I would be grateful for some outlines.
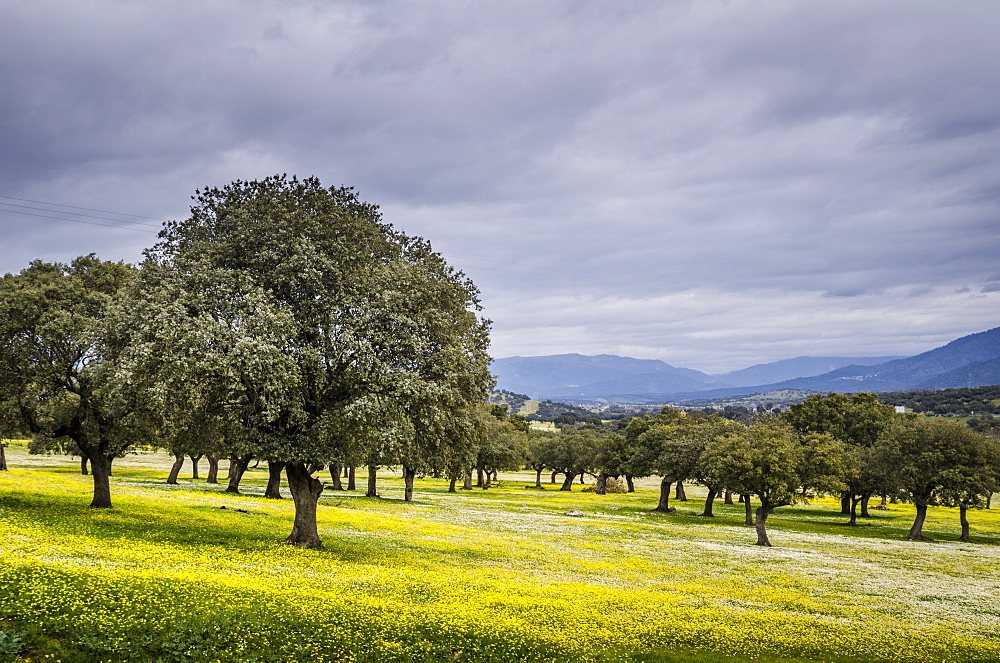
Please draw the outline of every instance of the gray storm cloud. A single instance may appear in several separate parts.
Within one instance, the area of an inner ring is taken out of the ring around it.
[[[429,240],[482,287],[486,314],[494,320],[495,355],[615,352],[714,371],[803,354],[909,354],[999,324],[997,279],[1000,139],[999,15],[990,3],[881,2],[477,3],[232,2],[32,2],[0,5],[5,37],[0,50],[0,195],[164,218],[182,217],[195,188],[281,172],[319,176],[326,185],[356,185],[362,197],[381,204],[389,222]],[[125,230],[26,216],[0,204],[0,269],[15,272],[35,258],[62,260],[93,251],[106,258],[134,260],[155,240],[148,227]]]

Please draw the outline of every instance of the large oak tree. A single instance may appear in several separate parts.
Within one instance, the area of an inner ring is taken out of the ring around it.
[[[773,419],[761,419],[742,433],[726,435],[711,443],[705,451],[701,462],[724,487],[748,496],[757,496],[761,502],[755,513],[757,545],[771,546],[766,530],[767,517],[777,508],[797,503],[807,498],[802,489],[807,486],[817,492],[834,492],[844,489],[844,481],[851,470],[849,459],[836,457],[847,453],[841,442],[839,452],[831,437],[811,435],[800,437],[789,427]],[[817,454],[817,447],[822,447],[822,452]],[[817,462],[817,456],[824,459]]]
[[[461,273],[450,268],[425,240],[407,236],[383,222],[377,207],[361,201],[350,188],[324,188],[318,180],[273,176],[260,181],[241,181],[197,192],[189,219],[167,225],[158,244],[147,252],[133,306],[141,314],[135,334],[135,368],[156,374],[166,400],[196,400],[203,410],[218,412],[225,421],[229,451],[283,463],[295,506],[295,521],[287,542],[302,547],[321,547],[315,512],[323,486],[315,474],[322,467],[356,454],[352,448],[392,434],[397,457],[412,470],[423,454],[440,454],[452,413],[482,402],[492,381],[488,369],[488,322],[479,318],[478,290]],[[172,407],[168,409],[181,417],[185,408]]]
[[[985,502],[985,497],[996,489],[996,450],[990,441],[960,423],[940,418],[926,419],[904,419],[896,421],[884,436],[884,447],[887,458],[885,465],[892,467],[898,486],[905,492],[916,508],[916,516],[907,536],[908,540],[925,541],[931,540],[922,533],[929,505],[936,504],[954,505],[960,508],[964,540],[968,540],[967,508]]]
[[[144,392],[138,384],[123,383],[115,371],[113,358],[120,349],[109,325],[121,290],[135,277],[135,269],[127,264],[101,261],[93,255],[77,258],[67,265],[35,261],[18,274],[6,274],[0,281],[0,409],[9,425],[55,442],[74,443],[90,464],[93,481],[92,508],[111,508],[110,478],[112,462],[134,444],[143,440],[148,431],[148,411],[138,397]]]

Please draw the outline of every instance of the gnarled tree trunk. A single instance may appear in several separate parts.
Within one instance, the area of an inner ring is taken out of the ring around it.
[[[465,473],[465,477],[463,485],[463,490],[472,490],[473,488],[472,476],[472,472],[471,468]]]
[[[625,477],[627,485],[627,489],[628,493],[635,493],[634,483],[634,479],[633,475],[627,474],[626,473]]]
[[[352,465],[348,467],[348,477],[347,490],[352,491],[356,490],[356,466]]]
[[[654,511],[666,513],[671,511],[671,507],[669,506],[670,490],[672,483],[673,482],[664,477],[661,481],[659,499],[658,504]]]
[[[709,487],[705,503],[705,506],[702,515],[704,517],[714,517],[714,501],[717,494],[715,490]]]
[[[449,482],[449,486],[448,493],[457,493],[457,476],[452,475],[450,478]]]
[[[171,467],[166,483],[170,485],[178,485],[178,477],[183,465],[185,458],[183,452],[175,452],[174,457],[174,461]]]
[[[553,471],[551,474],[550,481],[551,485],[556,483],[556,477],[559,473],[558,471]]]
[[[850,493],[842,493],[841,498],[841,515],[849,515],[851,512],[851,497],[852,497]]]
[[[231,456],[230,461],[228,481],[228,485],[225,491],[226,493],[240,494],[239,487],[240,483],[253,455],[248,454],[243,456]]]
[[[541,475],[544,468],[540,468],[536,470],[536,476],[535,489],[542,489],[543,487],[541,483]]]
[[[269,472],[268,482],[265,490],[264,497],[270,499],[283,499],[280,490],[282,472],[285,468],[286,463],[273,461],[268,461],[268,474]]]
[[[560,487],[560,491],[565,491],[569,492],[572,491],[572,486],[576,476],[574,473],[566,472],[564,476],[565,476],[562,486]]]
[[[683,481],[678,481],[676,485],[676,489],[675,498],[680,501],[687,501],[686,495],[683,483]]]
[[[915,503],[916,515],[915,520],[907,536],[907,540],[922,541],[929,541],[932,540],[922,534],[922,527],[926,518],[927,508],[927,504]]]
[[[863,518],[871,518],[869,511],[869,507],[870,495],[863,495],[861,502],[861,511],[860,516]]]
[[[343,491],[343,487],[341,477],[341,466],[338,464],[334,464],[329,467],[330,476],[333,482],[332,490]]]
[[[86,476],[89,474],[88,467],[88,463],[89,461],[86,455],[81,455],[80,461],[81,473],[82,476]]]
[[[733,498],[733,492],[728,490],[724,492],[724,505],[734,505]]]
[[[753,527],[755,523],[754,524],[753,512],[750,497],[749,495],[743,494],[739,499],[744,503],[745,509],[745,519],[744,526]]]
[[[852,495],[851,498],[850,510],[851,516],[848,524],[851,526],[856,526],[857,522],[857,507],[862,498],[860,496],[856,496]]]
[[[285,539],[285,543],[303,548],[322,548],[322,543],[318,534],[317,515],[318,499],[323,490],[322,482],[313,476],[311,470],[302,462],[286,463],[286,473],[295,508],[295,515],[291,534]]]
[[[378,497],[377,488],[377,465],[369,465],[368,467],[367,486],[366,497]]]
[[[403,468],[404,490],[404,500],[408,502],[413,502],[413,486],[415,474],[415,470],[404,465]]]
[[[0,471],[8,471],[7,463],[5,455],[5,450],[4,446],[0,440]]]
[[[598,474],[595,489],[595,493],[601,495],[605,495],[606,493],[607,480],[608,476],[603,472]]]
[[[962,533],[961,534],[960,541],[965,542],[969,542],[970,538],[970,526],[967,517],[967,505],[963,503],[959,506],[961,529]]]
[[[216,454],[208,454],[207,458],[209,465],[208,473],[206,479],[206,483],[214,484],[218,484],[218,472],[220,455]]]
[[[757,540],[756,545],[770,547],[771,545],[766,532],[766,521],[773,509],[762,504],[756,511],[756,519],[755,524],[757,536]]]
[[[92,501],[90,508],[111,508],[110,480],[112,469],[112,459],[100,453],[96,453],[90,458],[91,472],[93,478],[94,490]]]
[[[202,456],[202,453],[197,455],[189,455],[192,462],[192,479],[196,480],[200,479],[199,472],[199,461]]]

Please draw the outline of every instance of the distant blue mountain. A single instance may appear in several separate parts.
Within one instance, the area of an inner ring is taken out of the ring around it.
[[[675,367],[658,360],[646,360],[610,355],[586,356],[577,354],[500,358],[493,361],[492,369],[498,378],[497,388],[542,399],[577,399],[604,398],[629,394],[652,394],[705,389],[723,385],[711,376],[696,370]]]
[[[957,383],[960,379],[955,372],[973,363],[986,362],[1000,357],[1000,327],[959,338],[943,346],[915,356],[870,366],[848,366],[819,376],[794,379],[778,383],[781,388],[793,388],[817,391],[859,392],[864,391],[877,392],[900,391],[927,388],[932,383],[936,388],[961,387],[970,385]]]
[[[804,356],[785,360],[751,366],[747,368],[712,376],[734,387],[752,386],[778,382],[797,378],[820,375],[850,365],[868,366],[887,362],[903,358],[898,356],[872,357],[815,357]]]
[[[965,387],[970,388],[991,385],[1000,385],[1000,357],[981,362],[974,362],[936,376],[930,380],[921,384],[919,388],[935,390],[956,387]]]
[[[832,391],[847,393],[863,391],[882,392],[1000,384],[1000,331],[1000,327],[960,338],[936,349],[908,358],[874,357],[802,357],[753,366],[721,375],[710,375],[695,370],[677,367],[658,360],[644,360],[610,355],[588,356],[572,354],[531,357],[508,357],[495,360],[492,368],[498,379],[498,388],[542,399],[586,400],[643,397],[648,399],[711,398],[765,392],[780,389],[796,389],[821,392]]]
[[[977,386],[1000,384],[1000,339],[1000,327],[959,338],[943,346],[915,356],[868,366],[849,365],[824,374],[747,387],[718,389],[672,395],[676,398],[717,398],[784,389],[795,389],[817,392],[833,391],[842,393],[902,391]]]

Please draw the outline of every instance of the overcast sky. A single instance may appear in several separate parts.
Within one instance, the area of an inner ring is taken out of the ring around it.
[[[4,0],[0,13],[0,273],[21,271],[33,258],[64,261],[91,251],[106,259],[136,261],[154,241],[159,219],[184,218],[195,188],[284,172],[357,188],[361,198],[381,205],[386,220],[408,233],[423,236],[478,284],[493,328],[493,356],[606,353],[656,359],[713,373],[801,355],[909,355],[1000,324],[1000,13],[995,2],[856,1],[425,2],[168,2]],[[63,222],[39,208],[92,215]]]

